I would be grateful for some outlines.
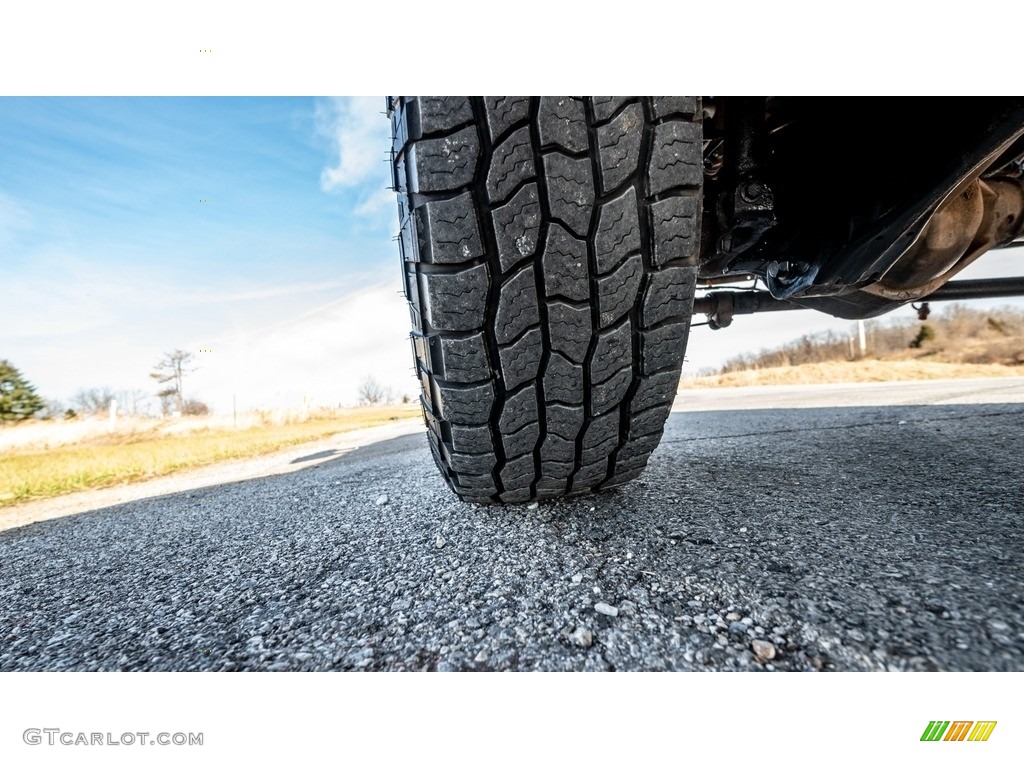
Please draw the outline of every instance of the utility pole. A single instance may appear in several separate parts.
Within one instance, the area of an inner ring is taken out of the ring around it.
[[[866,343],[865,326],[863,320],[857,320],[859,343],[859,349],[860,357],[864,357],[866,353]]]
[[[233,409],[233,427],[237,429],[237,415],[236,396],[234,393],[232,397]]]

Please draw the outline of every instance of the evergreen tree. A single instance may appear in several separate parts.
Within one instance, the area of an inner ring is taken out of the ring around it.
[[[35,393],[35,388],[24,377],[19,370],[6,360],[0,360],[0,422],[26,420],[46,406],[45,401]]]

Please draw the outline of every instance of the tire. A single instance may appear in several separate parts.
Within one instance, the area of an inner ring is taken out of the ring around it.
[[[431,451],[445,479],[462,500],[483,503],[511,503],[607,489],[638,477],[659,441],[677,388],[689,327],[699,249],[703,166],[699,99],[682,97],[402,97],[388,101],[393,131],[392,167],[401,224],[400,244],[405,292],[412,315],[412,343]]]

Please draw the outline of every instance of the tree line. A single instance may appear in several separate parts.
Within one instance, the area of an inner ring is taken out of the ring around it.
[[[953,303],[924,321],[907,318],[889,318],[882,320],[870,320],[865,323],[867,356],[875,358],[894,356],[907,350],[918,350],[917,355],[926,357],[940,352],[965,363],[994,363],[1019,364],[1024,362],[1024,311],[1011,308],[992,310],[977,309]],[[833,331],[805,335],[780,347],[740,355],[730,359],[719,369],[707,373],[722,374],[740,371],[847,360],[858,356],[855,345],[851,345],[851,335]]]
[[[9,360],[0,360],[0,423],[23,421],[31,418],[54,419],[71,419],[80,416],[97,416],[109,413],[116,400],[116,413],[127,416],[152,416],[153,394],[142,389],[116,390],[109,387],[81,388],[65,402],[41,397],[35,388]],[[177,414],[190,416],[207,414],[211,411],[206,404],[195,398],[186,396],[184,383],[187,376],[195,371],[193,354],[182,349],[163,354],[149,375],[158,387],[155,396],[161,415],[166,416]],[[361,405],[380,405],[398,402],[407,403],[410,397],[397,395],[393,389],[382,384],[372,376],[367,376],[359,386],[357,394]]]
[[[44,399],[19,369],[6,359],[0,359],[0,423],[23,421],[34,417],[47,419],[74,418],[80,415],[101,415],[109,412],[115,401],[117,413],[131,416],[150,416],[151,394],[142,389],[114,390],[108,387],[83,388],[77,391],[66,404],[56,400]],[[194,371],[192,353],[180,349],[162,355],[150,375],[160,388],[155,394],[162,415],[205,415],[209,413],[209,407],[198,399],[185,397],[184,378]]]

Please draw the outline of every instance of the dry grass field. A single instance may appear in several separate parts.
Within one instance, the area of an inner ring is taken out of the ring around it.
[[[991,377],[1008,377],[1024,375],[1024,312],[1014,308],[979,309],[960,305],[951,305],[924,322],[902,317],[868,321],[866,325],[866,356],[857,355],[852,323],[850,335],[832,331],[804,336],[778,348],[755,351],[729,360],[719,370],[703,372],[695,377],[688,376],[685,368],[680,390],[704,387],[899,381]]]
[[[420,416],[419,406],[378,406],[322,412],[301,418],[270,414],[245,418],[237,429],[231,426],[231,419],[186,418],[169,421],[123,421],[115,432],[108,432],[105,419],[9,426],[0,430],[0,507],[77,491],[151,478],[228,459],[251,457],[344,432]]]

